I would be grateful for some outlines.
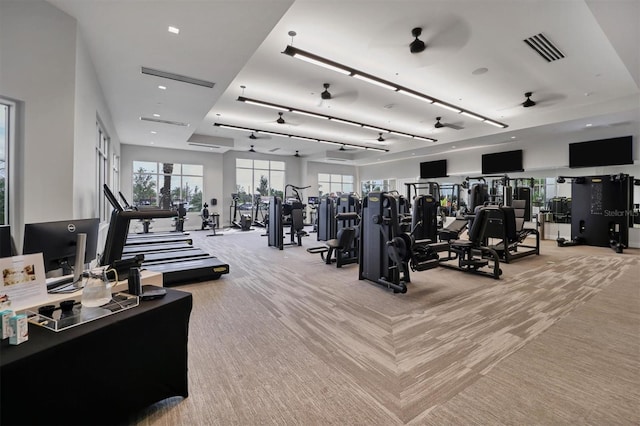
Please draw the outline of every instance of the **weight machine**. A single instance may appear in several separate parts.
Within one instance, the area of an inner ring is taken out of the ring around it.
[[[407,233],[402,231],[400,221],[400,197],[386,192],[370,192],[363,202],[360,226],[359,280],[368,280],[391,289],[396,293],[406,293],[407,285],[410,281],[409,264],[413,270],[426,270],[437,266],[439,261],[437,253],[427,244],[417,244],[413,238]]]
[[[327,240],[324,245],[307,249],[308,252],[316,254],[319,253],[324,261],[328,264],[336,262],[338,268],[346,264],[355,263],[358,261],[359,244],[359,228],[361,204],[360,197],[356,194],[343,194],[337,199],[335,203],[327,203],[327,205],[333,205],[334,216],[325,218],[325,227],[336,230],[336,237]]]
[[[281,250],[286,246],[294,245],[301,246],[302,242],[301,237],[307,234],[304,230],[304,216],[303,211],[305,206],[298,191],[309,187],[299,187],[289,184],[285,186],[284,194],[286,201],[284,204],[280,197],[272,196],[269,202],[269,217],[267,229],[268,246],[276,247]],[[291,239],[290,243],[284,243],[284,225],[290,226],[290,231]],[[292,196],[287,197],[287,189],[291,188]]]
[[[563,183],[568,179],[572,180],[571,201],[571,230],[572,240],[568,241],[563,238],[558,237],[557,242],[558,246],[566,246],[582,244],[605,247],[609,247],[618,253],[622,253],[624,249],[628,247],[628,239],[629,227],[633,227],[633,185],[640,183],[631,176],[621,173],[614,175],[604,175],[580,177],[572,177],[558,176],[557,183]]]

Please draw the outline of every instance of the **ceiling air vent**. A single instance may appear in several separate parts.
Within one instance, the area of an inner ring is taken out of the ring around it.
[[[195,78],[172,73],[154,69],[146,67],[141,67],[142,74],[145,74],[163,78],[169,79],[186,83],[205,87],[209,88],[213,88],[215,83]]]
[[[188,123],[180,122],[160,119],[148,117],[140,117],[141,122],[142,121],[146,121],[171,125],[184,127],[188,127],[191,125]]]
[[[220,146],[211,145],[207,144],[190,142],[189,141],[188,145],[201,147],[213,149],[220,149]]]
[[[554,44],[550,42],[546,36],[541,33],[538,34],[523,40],[524,42],[541,56],[547,61],[550,62],[558,60],[564,58],[565,56]]]

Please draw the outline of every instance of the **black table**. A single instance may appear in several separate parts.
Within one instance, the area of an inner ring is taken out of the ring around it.
[[[192,294],[167,288],[167,295],[161,299],[140,302],[139,306],[56,333],[56,332],[29,323],[29,341],[17,346],[10,346],[7,339],[3,340],[0,348],[0,421],[1,425],[24,424],[84,424],[115,424],[125,422],[131,414],[158,401],[174,396],[188,397],[187,362],[187,348],[189,319],[192,307]]]

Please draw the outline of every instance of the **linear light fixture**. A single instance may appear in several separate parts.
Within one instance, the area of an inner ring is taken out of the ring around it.
[[[333,61],[288,45],[282,53],[332,70],[361,80],[377,86],[392,90],[415,99],[418,99],[458,113],[467,113],[472,118],[481,119],[481,121],[494,126],[507,129],[508,125],[496,121],[470,111],[426,95],[396,84]]]
[[[214,126],[227,129],[238,130],[257,133],[279,136],[287,137],[295,139],[301,139],[303,140],[328,144],[339,146],[343,146],[372,151],[381,152],[389,152],[389,150],[375,147],[371,147],[348,143],[326,140],[327,139],[314,138],[289,134],[277,132],[268,131],[237,126],[220,123],[213,123]]]
[[[411,134],[383,128],[353,121],[343,119],[323,114],[308,111],[254,99],[252,99],[240,96],[236,101],[244,102],[252,105],[261,106],[269,108],[283,110],[320,119],[327,119],[334,122],[351,125],[357,127],[373,130],[377,132],[390,133],[410,138],[418,138],[418,136]],[[420,137],[420,140],[427,140],[433,142],[437,142],[437,139],[425,137]]]

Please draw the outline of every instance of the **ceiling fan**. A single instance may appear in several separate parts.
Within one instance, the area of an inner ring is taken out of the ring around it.
[[[272,138],[268,136],[264,136],[260,135],[256,136],[255,132],[252,132],[248,138],[252,140],[265,139],[265,140],[270,139]]]
[[[434,125],[434,127],[439,129],[442,128],[446,127],[451,128],[455,130],[459,130],[464,129],[464,127],[458,124],[450,123],[446,123],[441,122],[442,118],[443,117],[436,117],[436,122]]]
[[[533,92],[527,92],[523,95],[527,98],[526,99],[522,104],[522,106],[526,108],[531,107],[536,105],[536,102],[530,99],[531,95],[532,97]]]
[[[414,28],[413,28],[411,32],[413,37],[415,37],[415,40],[410,43],[410,52],[413,54],[419,53],[425,50],[426,46],[426,45],[423,41],[418,39],[418,38],[422,33],[422,28],[418,27]]]
[[[330,92],[328,90],[330,86],[330,84],[328,83],[324,83],[323,86],[325,90],[322,92],[321,93],[321,99],[324,100],[328,100],[332,98],[332,96]]]
[[[390,138],[389,134],[385,137],[382,132],[379,132],[377,138],[369,139],[366,140],[370,143],[381,145],[386,145],[388,141]]]

